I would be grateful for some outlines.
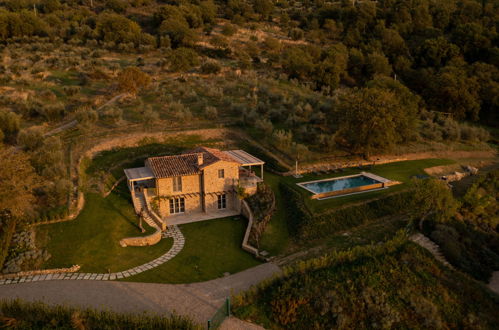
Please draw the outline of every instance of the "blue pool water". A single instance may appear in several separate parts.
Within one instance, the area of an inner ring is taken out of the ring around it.
[[[323,181],[315,182],[300,184],[304,187],[310,190],[315,193],[322,193],[341,190],[363,186],[368,185],[379,183],[379,181],[373,179],[362,175],[352,177],[344,178],[334,179]]]

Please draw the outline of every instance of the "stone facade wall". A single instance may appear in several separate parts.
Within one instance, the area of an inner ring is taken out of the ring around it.
[[[173,192],[173,178],[163,178],[157,179],[156,185],[159,195],[166,195],[171,196],[179,194],[194,193],[200,193],[200,176],[196,174],[197,175],[190,175],[182,176],[182,192]]]
[[[218,211],[218,197],[214,193],[226,191],[227,209],[239,210],[239,201],[237,197],[237,193],[227,191],[233,191],[237,187],[239,174],[239,164],[224,161],[220,161],[206,167],[203,171],[203,175],[192,175],[182,176],[182,192],[173,192],[173,178],[166,178],[158,179],[156,183],[158,196],[171,196],[182,195],[185,200],[185,213],[194,213],[203,211],[202,205],[201,186],[207,194],[204,199],[205,201],[206,212]],[[169,200],[161,199],[159,202],[159,212],[162,217],[166,217],[170,215]],[[224,178],[218,178],[218,169],[224,169]],[[189,193],[198,195],[188,196],[184,196]]]
[[[74,265],[73,267],[67,268],[50,269],[42,270],[38,270],[26,271],[15,273],[3,275],[0,275],[0,279],[7,279],[14,278],[22,276],[26,276],[41,275],[47,274],[66,273],[72,273],[76,272],[80,269],[80,265]]]
[[[141,237],[136,237],[124,238],[120,240],[120,244],[122,247],[133,246],[144,246],[155,245],[161,240],[162,234],[160,230],[156,230],[153,234],[147,236]]]
[[[238,184],[239,172],[239,164],[224,161],[220,161],[209,166],[204,169],[204,186],[206,194],[205,201],[206,212],[218,211],[218,196],[210,193],[226,192],[226,202],[227,206],[226,209],[239,210],[239,201],[235,192],[228,192],[235,190]],[[224,169],[224,178],[218,178],[218,172],[220,169]]]
[[[239,175],[239,164],[228,162],[223,161],[219,161],[209,166],[204,169],[204,188],[206,193],[215,192],[228,191],[234,189],[235,186],[237,186]],[[224,169],[224,178],[218,178],[218,169]]]
[[[218,207],[218,195],[212,194],[208,195],[206,195],[205,200],[206,212],[215,212],[219,210]],[[239,208],[239,200],[236,192],[227,192],[226,195],[226,209],[234,210],[238,210]]]
[[[199,194],[201,188],[200,179],[200,175],[189,175],[185,176],[182,176],[182,192],[173,192],[173,178],[162,178],[157,180],[157,192],[159,196],[172,196],[193,193]],[[201,199],[201,195],[195,195],[193,196],[184,196],[185,200],[185,209],[186,213],[198,212],[202,211]],[[165,217],[170,215],[169,201],[164,199],[159,201],[159,209],[160,215]]]

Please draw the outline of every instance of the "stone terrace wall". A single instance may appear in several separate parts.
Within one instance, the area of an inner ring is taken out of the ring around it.
[[[60,268],[54,269],[38,270],[26,271],[15,273],[3,275],[0,275],[0,280],[3,279],[7,279],[14,278],[22,276],[43,275],[47,274],[66,273],[72,273],[76,272],[80,269],[80,265],[75,265],[69,268]]]
[[[134,237],[124,238],[120,240],[120,244],[122,247],[133,246],[147,246],[156,244],[160,241],[162,237],[162,231],[157,229],[153,234],[146,236]]]
[[[259,251],[248,243],[250,233],[253,226],[253,215],[249,206],[247,202],[243,200],[240,202],[242,203],[241,214],[248,219],[248,225],[246,229],[242,244],[242,249],[253,254],[258,257],[259,255]]]

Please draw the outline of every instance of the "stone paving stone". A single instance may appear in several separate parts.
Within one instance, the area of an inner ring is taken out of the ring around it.
[[[109,280],[115,280],[116,278],[116,274],[110,274]]]

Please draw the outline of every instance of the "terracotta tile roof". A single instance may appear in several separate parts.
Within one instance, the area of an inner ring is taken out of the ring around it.
[[[163,178],[188,175],[199,174],[203,168],[219,161],[224,161],[238,163],[233,157],[217,149],[203,147],[199,147],[179,155],[157,157],[151,157],[146,160],[146,166],[150,168],[156,178]],[[201,165],[198,165],[198,156],[203,155],[203,161]]]
[[[202,168],[204,168],[218,161],[224,161],[236,163],[240,164],[234,158],[227,154],[217,149],[205,147],[198,147],[192,150],[186,152],[189,153],[197,153],[195,154],[202,153],[203,155],[203,163],[201,167]]]
[[[200,169],[198,166],[198,154],[194,153],[188,153],[190,154],[174,155],[170,156],[154,157],[148,158],[146,162],[146,166],[150,167],[153,173],[156,178],[163,178],[196,174],[200,173]]]

